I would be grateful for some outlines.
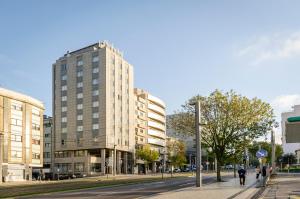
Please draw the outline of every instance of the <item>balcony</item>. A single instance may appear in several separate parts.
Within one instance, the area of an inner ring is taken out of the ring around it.
[[[163,115],[165,115],[165,110],[159,106],[154,104],[149,103],[148,106],[149,109],[159,113]]]
[[[149,121],[148,122],[148,126],[159,129],[163,131],[165,131],[166,128],[165,125],[163,125],[157,122]]]
[[[162,146],[164,147],[165,145],[165,141],[160,139],[150,138],[148,138],[148,143],[150,144]]]
[[[154,136],[157,137],[164,139],[165,139],[165,134],[162,132],[150,129],[148,131],[148,135]]]
[[[165,117],[162,116],[158,114],[152,112],[148,112],[148,118],[153,118],[151,119],[157,120],[163,123],[165,123]]]
[[[165,103],[160,99],[156,97],[149,94],[148,95],[148,100],[149,100],[160,105],[164,107],[166,107]]]

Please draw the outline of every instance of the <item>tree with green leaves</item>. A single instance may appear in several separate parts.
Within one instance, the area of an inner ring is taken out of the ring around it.
[[[259,146],[260,147],[268,152],[268,156],[266,158],[266,162],[271,164],[272,148],[272,144],[269,142],[261,141],[263,142],[254,142],[250,145],[248,149],[249,149],[249,153],[250,153],[252,157],[256,158],[256,152],[259,150]],[[275,146],[275,160],[276,160],[280,157],[281,157],[283,153],[283,149],[281,145],[277,144]]]
[[[181,167],[185,165],[186,163],[185,149],[185,145],[182,141],[176,140],[169,140],[168,139],[167,144],[168,159],[169,159],[171,165],[175,167]]]
[[[179,133],[186,134],[195,134],[195,110],[191,103],[199,100],[201,105],[201,127],[202,141],[204,146],[212,149],[217,161],[217,181],[221,181],[221,174],[220,169],[226,159],[230,156],[232,152],[239,144],[248,143],[265,134],[272,129],[275,122],[274,119],[273,111],[270,105],[256,98],[250,99],[244,96],[239,95],[233,91],[223,93],[217,89],[208,96],[197,96],[193,97],[184,104],[181,110],[175,112],[175,113],[170,119],[169,126]]]
[[[147,174],[149,163],[152,163],[158,160],[159,158],[159,152],[156,151],[151,149],[152,148],[148,145],[146,145],[142,146],[139,150],[138,148],[136,152],[137,157],[144,161],[145,163],[145,171]]]

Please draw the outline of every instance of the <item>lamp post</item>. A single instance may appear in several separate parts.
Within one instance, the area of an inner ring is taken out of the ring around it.
[[[202,187],[202,182],[201,165],[201,137],[200,120],[200,101],[198,100],[194,103],[189,104],[195,106],[195,121],[196,139],[196,187]]]
[[[276,174],[274,173],[276,173],[276,169],[275,166],[276,168],[275,159],[275,148],[276,150],[275,145],[275,133],[274,129],[272,129],[271,136],[272,152],[272,157],[271,155],[272,159],[272,164],[271,162],[272,168],[272,173]]]

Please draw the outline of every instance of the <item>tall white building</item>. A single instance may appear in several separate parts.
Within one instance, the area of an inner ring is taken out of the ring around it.
[[[281,118],[282,134],[282,144],[284,153],[295,153],[296,150],[300,149],[300,143],[287,143],[286,130],[287,125],[288,123],[288,119],[294,117],[299,117],[300,115],[300,105],[296,105],[292,107],[293,109],[293,110],[289,112],[285,112],[281,114]],[[300,135],[300,132],[299,133]]]

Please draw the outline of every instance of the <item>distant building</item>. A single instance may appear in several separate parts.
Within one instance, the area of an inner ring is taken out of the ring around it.
[[[72,52],[68,52],[57,60],[53,65],[53,105],[55,145],[55,172],[60,174],[75,175],[102,175],[108,173],[112,174],[125,173],[132,173],[133,167],[133,155],[135,143],[134,134],[134,101],[133,78],[133,67],[123,58],[123,54],[111,45],[106,42],[99,42]]]
[[[283,113],[281,115],[282,136],[282,144],[284,153],[295,153],[296,150],[300,148],[300,141],[298,141],[300,137],[300,109],[300,105],[296,105],[292,107],[293,109],[292,111]]]
[[[43,173],[46,179],[52,178],[54,162],[54,140],[53,125],[53,121],[52,117],[51,117],[44,115],[44,124],[43,122],[44,130],[44,156],[43,165]]]
[[[298,164],[300,164],[300,149],[299,149],[295,150],[295,151],[297,163]]]
[[[152,168],[152,172],[158,172],[159,168],[164,160],[165,151],[166,143],[166,115],[165,111],[166,107],[165,103],[160,99],[141,89],[136,88],[134,89],[135,97],[135,132],[136,148],[139,148],[146,144],[150,145],[151,149],[159,152],[161,156],[159,161],[150,164],[150,168]],[[139,172],[143,172],[144,168],[144,163],[140,159],[135,162],[137,163]]]
[[[0,181],[15,181],[32,180],[32,168],[42,168],[43,164],[43,119],[44,105],[39,101],[31,97],[12,91],[0,87]]]

